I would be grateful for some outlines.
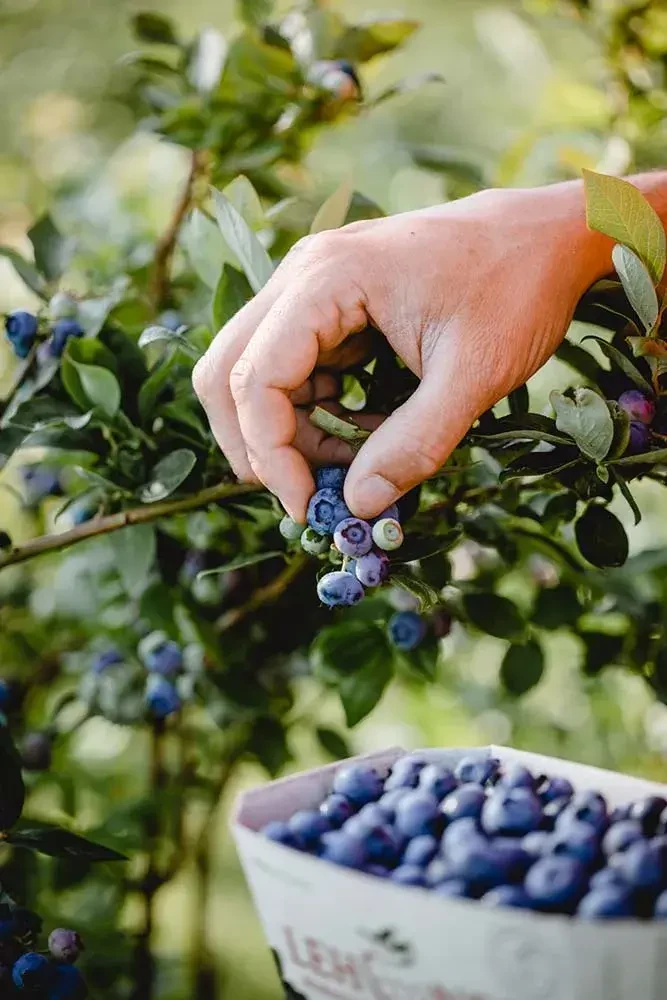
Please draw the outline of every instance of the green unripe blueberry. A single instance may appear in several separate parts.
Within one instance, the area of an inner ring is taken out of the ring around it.
[[[71,294],[61,291],[54,294],[49,302],[48,310],[50,320],[54,322],[63,319],[77,318],[78,310],[78,303]]]
[[[385,518],[375,523],[372,530],[372,535],[374,543],[381,549],[388,551],[392,551],[397,549],[402,545],[404,538],[403,531],[399,522],[392,518]]]
[[[331,543],[330,537],[320,535],[313,529],[309,527],[304,530],[301,535],[301,546],[303,550],[309,554],[317,556],[325,553],[329,550]]]
[[[306,525],[296,523],[290,516],[285,515],[280,522],[279,529],[282,536],[289,541],[298,541],[302,536],[305,530]]]

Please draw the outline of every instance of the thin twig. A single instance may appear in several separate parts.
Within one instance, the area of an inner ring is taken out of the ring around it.
[[[217,631],[224,632],[266,604],[276,601],[305,569],[312,562],[305,553],[298,553],[271,582],[255,591],[248,601],[243,604],[224,613],[216,622]]]
[[[257,491],[258,487],[252,485],[227,483],[207,488],[182,499],[162,501],[133,508],[97,518],[59,534],[42,536],[15,547],[0,556],[0,570],[12,565],[22,563],[43,554],[60,550],[91,538],[111,533],[128,526],[149,523],[163,517],[171,516],[204,507],[211,503],[232,499]]]
[[[193,151],[189,174],[178,201],[168,227],[156,244],[150,292],[151,301],[156,312],[161,308],[167,296],[169,287],[171,264],[180,229],[193,202],[194,186],[205,165],[206,157],[202,151]]]

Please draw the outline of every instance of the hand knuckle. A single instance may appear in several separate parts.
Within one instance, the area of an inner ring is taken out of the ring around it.
[[[247,396],[248,392],[256,378],[256,373],[255,368],[251,360],[244,357],[241,357],[232,368],[230,373],[229,380],[230,389],[233,397],[237,403],[243,400]]]
[[[192,373],[192,383],[195,393],[203,404],[210,395],[212,380],[212,367],[209,355],[207,354],[197,361]]]

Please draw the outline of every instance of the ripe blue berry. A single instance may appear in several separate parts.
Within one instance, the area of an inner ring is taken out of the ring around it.
[[[534,858],[540,857],[548,852],[550,848],[552,838],[549,832],[542,830],[538,830],[529,833],[521,839],[521,847],[530,855]]]
[[[550,801],[544,806],[543,815],[543,828],[546,830],[553,830],[559,818],[567,809],[571,800],[568,796]]]
[[[481,816],[482,826],[488,835],[500,834],[520,836],[539,829],[542,817],[542,808],[538,798],[528,788],[517,788],[507,789],[501,786],[485,802]]]
[[[390,878],[393,881],[403,885],[424,887],[425,883],[425,878],[423,869],[415,865],[403,864],[391,873]]]
[[[411,865],[423,868],[430,864],[433,860],[438,852],[439,844],[438,840],[434,837],[430,835],[421,835],[411,840],[405,849],[403,856],[402,863],[406,865]]]
[[[634,915],[634,910],[631,893],[625,888],[614,886],[609,886],[605,888],[598,888],[588,892],[581,901],[577,909],[577,916],[586,919],[611,919],[628,918]]]
[[[155,674],[150,678],[145,697],[146,704],[149,710],[156,719],[163,720],[176,713],[181,707],[181,700],[177,691],[173,684],[165,677]]]
[[[610,887],[624,887],[626,884],[621,874],[617,868],[605,867],[600,869],[592,875],[589,884],[589,890],[598,889],[606,889]]]
[[[656,410],[655,402],[637,389],[633,389],[622,393],[618,400],[619,405],[628,415],[631,421],[635,421],[645,424],[650,424],[653,420],[655,416]]]
[[[98,654],[92,662],[91,669],[93,673],[99,675],[105,672],[109,667],[123,662],[123,657],[117,649],[111,648]]]
[[[347,468],[340,466],[327,466],[317,470],[315,474],[315,478],[317,490],[330,489],[335,490],[338,494],[342,494],[345,480],[347,473]]]
[[[327,606],[331,607],[344,606],[351,606],[362,600],[364,596],[364,588],[357,578],[351,574],[343,571],[335,571],[326,574],[319,579],[317,586],[317,591],[320,601]]]
[[[396,865],[403,851],[405,841],[395,829],[387,824],[367,829],[364,833],[368,856],[371,861],[390,867]],[[354,817],[347,826],[352,826],[355,822]],[[352,832],[356,834],[354,826]]]
[[[321,535],[333,534],[335,528],[342,521],[352,516],[345,503],[341,493],[330,488],[325,488],[317,491],[310,500],[307,512],[307,525]]]
[[[390,568],[390,562],[388,557],[385,552],[377,551],[372,551],[358,558],[355,563],[355,574],[364,587],[375,587],[380,585],[388,579]]]
[[[29,507],[35,507],[44,499],[49,496],[58,496],[63,492],[58,471],[43,465],[24,466],[21,471],[26,490],[26,501]]]
[[[404,536],[400,523],[396,519],[390,518],[383,518],[375,523],[372,528],[372,539],[376,546],[381,549],[387,551],[393,551],[399,548],[403,544]]]
[[[573,797],[574,791],[573,786],[567,779],[560,777],[555,777],[546,780],[538,789],[538,793],[540,798],[545,804],[558,799],[569,798]]]
[[[399,802],[410,789],[408,785],[401,787],[395,787],[386,792],[382,796],[378,802],[378,806],[383,812],[388,821],[394,822],[396,809]]]
[[[535,778],[529,769],[522,765],[518,764],[512,764],[503,774],[501,778],[501,784],[506,788],[521,788],[534,789],[535,785]]]
[[[18,310],[11,313],[6,317],[5,324],[7,336],[16,356],[21,359],[26,359],[34,343],[37,334],[38,326],[37,318],[29,312]]]
[[[453,898],[470,898],[472,894],[468,885],[463,879],[457,878],[450,878],[439,883],[433,888],[433,892],[438,895]]]
[[[445,859],[451,866],[453,873],[482,892],[508,881],[505,871],[506,865],[505,860],[495,848],[492,842],[478,832],[466,838],[448,842]]]
[[[593,866],[598,862],[600,855],[600,842],[599,835],[595,828],[589,824],[573,819],[565,824],[558,824],[552,838],[551,845],[551,852],[555,855],[571,857],[577,860],[582,864],[588,866]]]
[[[287,823],[280,821],[272,821],[262,828],[261,834],[268,839],[276,843],[291,847],[295,846],[293,836]]]
[[[389,792],[402,788],[412,788],[416,787],[419,781],[419,775],[426,765],[426,761],[419,757],[408,755],[397,760],[392,767],[391,772],[385,782],[385,791]]]
[[[460,843],[479,835],[479,827],[476,819],[472,817],[465,817],[456,820],[446,827],[442,839],[441,844],[442,854],[446,858],[450,850],[454,848]]]
[[[368,860],[368,852],[365,839],[340,830],[324,834],[322,838],[322,850],[321,857],[341,866],[356,869],[362,869]]]
[[[369,830],[384,826],[387,822],[387,818],[385,812],[380,806],[378,802],[371,802],[363,806],[355,818]]]
[[[305,525],[299,524],[286,514],[280,521],[279,528],[280,534],[287,540],[292,541],[296,541],[300,539],[305,529]]]
[[[585,866],[575,859],[570,857],[547,856],[537,861],[527,873],[524,885],[527,894],[540,909],[572,912],[583,895],[586,887],[587,875]]]
[[[474,783],[483,785],[495,778],[499,771],[500,767],[500,762],[495,758],[463,757],[457,765],[454,772],[457,779],[463,784]]]
[[[382,794],[383,786],[381,778],[373,768],[362,764],[349,764],[337,771],[333,784],[333,792],[344,796],[358,808],[370,802],[377,801]]]
[[[80,936],[76,931],[62,928],[57,928],[50,933],[48,940],[48,947],[51,954],[56,961],[67,964],[72,964],[76,962],[81,953],[84,949],[83,943]]]
[[[51,337],[49,343],[49,347],[52,357],[59,357],[62,355],[68,340],[73,337],[80,338],[84,336],[84,331],[78,322],[74,319],[62,319],[55,323],[52,329]]]
[[[176,310],[171,309],[169,310],[165,310],[159,317],[159,323],[164,327],[175,332],[179,331],[185,325],[181,316]]]
[[[181,647],[174,640],[167,640],[154,647],[146,656],[145,663],[147,671],[167,677],[173,677],[180,673],[183,667],[183,657]]]
[[[420,772],[419,779],[419,785],[420,789],[431,794],[440,801],[453,791],[458,787],[458,783],[452,771],[449,769],[437,764],[429,764]]]
[[[557,828],[568,824],[573,820],[591,825],[600,833],[604,832],[608,824],[607,807],[604,798],[597,793],[587,792],[576,795],[572,800],[569,807],[558,817]]]
[[[80,970],[74,966],[65,964],[58,964],[54,966],[52,984],[48,994],[48,1000],[84,1000],[88,995],[88,990]]]
[[[425,637],[427,629],[426,623],[419,613],[411,611],[403,611],[394,613],[390,619],[388,625],[389,638],[395,647],[401,651],[408,652],[417,648]]]
[[[340,828],[354,813],[354,807],[350,800],[344,796],[339,794],[332,794],[321,804],[320,809],[321,814],[328,820],[332,828]]]
[[[618,870],[626,882],[632,889],[654,891],[664,889],[667,884],[667,852],[664,845],[657,841],[639,841],[630,845],[620,856],[616,856],[615,863]]]
[[[471,818],[478,822],[486,799],[484,790],[479,785],[473,784],[464,784],[447,796],[442,803],[441,810],[449,823],[465,818]]]
[[[389,869],[381,865],[371,863],[366,865],[364,869],[364,872],[375,877],[386,878],[390,875]]]
[[[484,894],[481,899],[484,904],[494,907],[510,907],[520,909],[530,909],[534,906],[533,902],[521,886],[513,885],[501,885]]]
[[[611,825],[604,837],[602,846],[606,856],[610,856],[624,851],[633,843],[644,838],[641,824],[636,820],[629,819]]]
[[[667,800],[658,796],[651,796],[633,803],[630,808],[629,818],[639,822],[643,831],[644,835],[651,837],[657,832],[662,814],[667,807]]]
[[[335,546],[342,554],[356,559],[369,553],[372,546],[372,539],[371,528],[367,521],[352,517],[347,517],[339,522],[335,527],[333,538]]]
[[[48,770],[52,760],[52,740],[49,734],[44,732],[32,732],[25,735],[21,747],[21,755],[22,765],[25,770],[37,772]]]
[[[331,542],[328,536],[320,534],[312,528],[306,528],[302,533],[300,537],[300,543],[303,550],[310,555],[318,556],[326,553],[331,548]]]
[[[322,835],[331,829],[330,823],[322,813],[314,810],[301,810],[293,815],[287,824],[296,846],[302,850],[309,850],[315,847]]]
[[[396,808],[396,827],[401,834],[409,838],[425,834],[439,833],[442,822],[438,798],[420,790],[410,792],[401,799]]]
[[[12,977],[15,987],[20,990],[24,990],[28,993],[37,993],[48,989],[53,979],[53,966],[46,957],[35,952],[28,952],[20,957],[15,963],[12,970]]]
[[[630,424],[630,434],[628,444],[626,450],[626,454],[643,454],[649,450],[651,438],[648,428],[645,424],[638,421],[632,421]]]

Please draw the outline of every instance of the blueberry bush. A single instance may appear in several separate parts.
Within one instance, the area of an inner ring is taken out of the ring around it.
[[[566,341],[559,355],[572,371],[571,388],[553,392],[549,412],[533,412],[527,386],[481,418],[442,471],[371,525],[351,518],[342,498],[343,469],[321,469],[306,525],[294,525],[267,492],[237,482],[214,442],[191,388],[191,371],[219,328],[257,291],[299,238],[384,213],[381,207],[344,185],[321,204],[307,192],[305,157],[322,131],[413,88],[447,86],[433,74],[373,92],[368,65],[409,38],[419,25],[408,18],[351,23],[317,3],[274,17],[271,3],[246,1],[239,5],[244,28],[226,40],[212,28],[183,38],[168,19],[154,12],[135,15],[139,47],[123,61],[123,100],[138,127],[188,152],[188,173],[166,229],[154,242],[130,210],[114,244],[94,238],[83,223],[59,227],[57,206],[30,227],[31,257],[0,247],[41,305],[9,313],[4,325],[15,363],[0,411],[0,460],[11,474],[2,485],[18,494],[33,531],[24,539],[0,522],[2,768],[0,881],[20,907],[45,883],[55,916],[94,918],[106,948],[87,936],[86,975],[105,996],[149,999],[164,991],[154,953],[156,896],[194,861],[197,898],[188,935],[191,975],[181,994],[204,999],[218,990],[205,916],[210,883],[211,833],[221,795],[241,762],[257,761],[273,776],[291,760],[295,734],[306,727],[329,758],[346,756],[347,737],[301,708],[296,696],[305,677],[323,694],[338,696],[350,728],[370,714],[394,678],[414,687],[440,682],[440,641],[453,627],[507,641],[500,677],[505,697],[518,700],[538,686],[544,672],[544,636],[565,628],[583,651],[583,671],[593,679],[612,663],[640,675],[658,699],[667,702],[663,551],[630,557],[627,531],[609,505],[619,495],[640,520],[632,485],[642,478],[664,483],[667,460],[666,338],[660,283],[665,267],[665,234],[651,208],[631,185],[590,170],[586,176],[589,223],[616,239],[615,273],[588,292],[578,310],[593,332],[584,344]],[[647,132],[660,83],[654,82],[665,55],[644,25],[648,8],[611,24],[593,4],[556,5],[600,28],[611,66],[623,61],[630,44],[647,71],[616,73],[614,94],[624,94],[610,126],[629,143]],[[341,415],[314,407],[313,424],[357,447],[367,435],[354,421],[361,409],[388,414],[412,393],[416,379],[371,329],[369,356],[341,376]],[[142,765],[123,781],[111,767],[82,788],[70,775],[88,723],[107,723],[110,740],[131,727],[142,739]],[[483,174],[454,162],[425,162],[468,192],[486,183]],[[531,580],[527,599],[507,596],[518,574]],[[452,570],[462,550],[474,564],[464,579]],[[26,846],[53,857],[46,869]],[[128,913],[126,937],[118,931],[120,912]],[[128,863],[93,866],[123,854]],[[106,846],[91,849],[81,831]]]

